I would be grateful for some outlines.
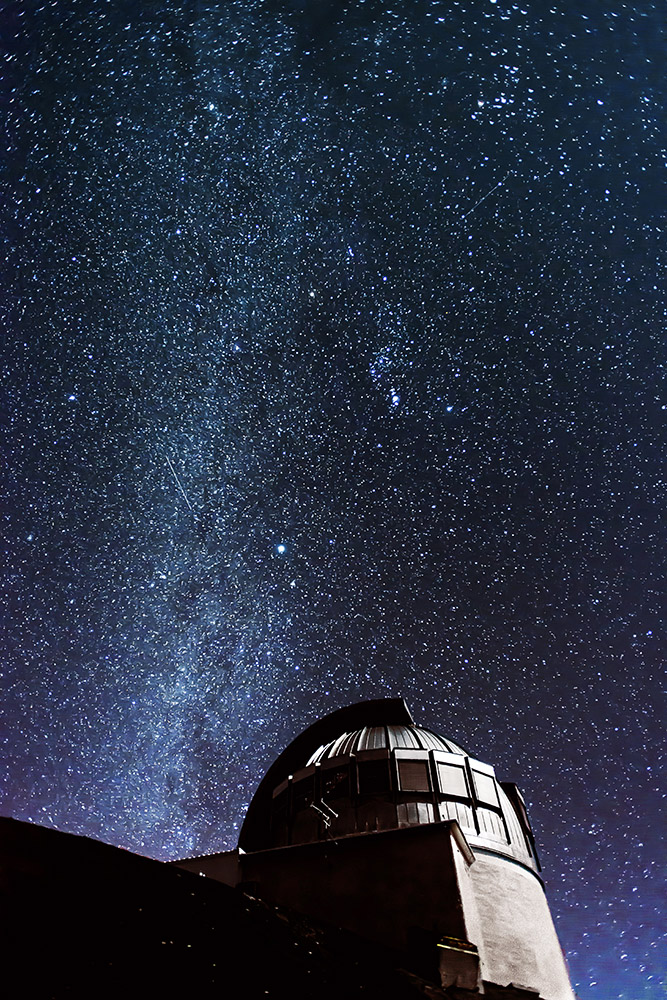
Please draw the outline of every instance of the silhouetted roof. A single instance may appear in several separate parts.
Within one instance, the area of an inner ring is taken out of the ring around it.
[[[3,937],[3,980],[22,984],[15,994],[27,1000],[50,997],[59,1000],[143,1000],[152,996],[217,1000],[226,996],[254,1000],[338,1000],[342,997],[363,1000],[424,1000],[418,977],[404,971],[406,958],[352,932],[317,924],[311,918],[249,896],[218,881],[93,840],[0,817],[0,864],[3,874],[3,911],[9,918]]]

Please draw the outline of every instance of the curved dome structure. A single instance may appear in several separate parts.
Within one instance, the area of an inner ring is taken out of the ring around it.
[[[354,705],[322,718],[294,739],[270,767],[253,798],[240,834],[238,850],[180,862],[181,866],[238,887],[272,905],[285,907],[331,927],[339,927],[380,950],[375,961],[407,970],[444,989],[443,996],[483,996],[493,1000],[533,997],[538,1000],[575,1000],[542,883],[534,842],[523,799],[516,785],[498,780],[493,767],[479,760],[453,740],[415,724],[403,699],[383,699]]]
[[[347,756],[368,750],[389,749],[439,750],[451,753],[466,754],[458,745],[426,729],[411,725],[392,726],[368,726],[342,735],[319,748],[311,757],[307,765],[321,763],[339,756]]]
[[[359,704],[332,714],[299,735],[271,767],[252,801],[238,844],[247,852],[421,825],[456,820],[471,845],[508,857],[538,871],[539,865],[523,800],[515,785],[497,780],[493,767],[474,758],[453,741],[415,724],[403,699],[385,699]]]

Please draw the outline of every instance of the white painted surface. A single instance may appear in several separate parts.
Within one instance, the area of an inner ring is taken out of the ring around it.
[[[576,1000],[543,889],[539,881],[532,873],[504,858],[478,852],[468,872],[475,893],[482,938],[478,941],[470,934],[480,953],[482,979],[504,986],[514,983],[539,990],[544,1000]]]

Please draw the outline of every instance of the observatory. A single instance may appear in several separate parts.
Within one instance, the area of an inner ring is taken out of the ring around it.
[[[381,699],[348,707],[321,719],[296,738],[277,758],[259,785],[242,827],[238,850],[177,862],[182,867],[239,888],[265,901],[353,933],[396,957],[398,963],[439,987],[445,996],[557,1000],[573,1000],[574,996],[545,895],[535,843],[523,798],[516,784],[497,780],[494,769],[448,738],[416,725],[403,699]]]

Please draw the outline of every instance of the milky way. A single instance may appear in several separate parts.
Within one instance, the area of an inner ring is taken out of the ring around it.
[[[548,892],[578,992],[586,1000],[658,996],[657,781],[661,725],[657,700],[662,576],[658,507],[664,314],[664,126],[663,12],[659,4],[545,4],[378,2],[31,3],[4,7],[3,320],[2,658],[8,740],[1,801],[3,812],[166,859],[232,847],[248,802],[265,768],[291,738],[322,714],[364,698],[404,695],[417,721],[459,741],[524,789],[536,827]]]

